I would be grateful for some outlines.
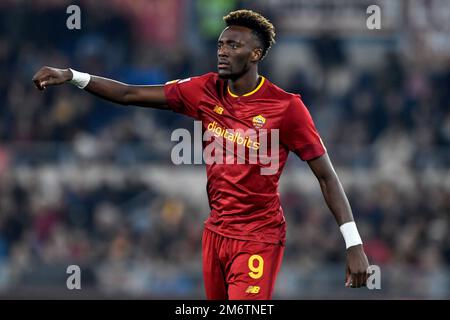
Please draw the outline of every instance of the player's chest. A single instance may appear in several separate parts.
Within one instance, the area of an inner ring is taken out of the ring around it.
[[[259,99],[251,100],[239,99],[227,100],[229,99],[210,98],[206,97],[200,101],[198,108],[200,116],[204,126],[214,122],[225,128],[236,129],[277,129],[280,127],[283,116],[283,107],[278,101],[274,101]]]

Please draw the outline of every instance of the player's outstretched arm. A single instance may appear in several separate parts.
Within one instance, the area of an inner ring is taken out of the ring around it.
[[[367,270],[369,266],[368,261],[363,249],[361,239],[356,228],[349,203],[342,186],[329,158],[328,154],[324,153],[321,157],[308,161],[309,165],[319,182],[323,195],[328,206],[332,212],[340,228],[346,242],[347,254],[347,260],[345,286],[360,287],[365,285],[367,280]]]
[[[123,105],[134,105],[143,107],[147,107],[163,109],[167,109],[166,99],[163,87],[163,85],[130,85],[106,78],[76,72],[69,69],[60,69],[44,66],[32,78],[35,85],[39,90],[44,90],[49,86],[58,85],[69,82],[73,82],[80,87],[93,94],[109,101]],[[75,72],[80,79],[75,79],[74,72]]]

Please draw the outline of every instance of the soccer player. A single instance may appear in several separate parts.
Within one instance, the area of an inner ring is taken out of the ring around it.
[[[164,85],[131,85],[73,70],[43,67],[34,75],[33,80],[38,89],[43,90],[50,86],[69,82],[101,98],[123,105],[131,105],[172,110],[201,121],[204,132],[211,131],[218,138],[230,139],[236,149],[239,140],[248,150],[262,147],[247,137],[244,144],[233,132],[237,130],[278,130],[279,141],[277,150],[279,165],[274,174],[262,174],[260,170],[265,165],[260,162],[252,163],[207,163],[207,192],[211,211],[209,217],[205,222],[202,241],[203,271],[207,299],[271,299],[277,274],[280,268],[285,245],[285,221],[278,192],[278,181],[290,151],[306,161],[319,182],[325,200],[339,226],[346,245],[346,256],[345,285],[354,289],[366,285],[368,262],[347,198],[312,119],[300,96],[285,92],[258,73],[258,64],[264,58],[274,42],[275,32],[273,25],[261,15],[249,10],[237,10],[224,17],[226,25],[217,42],[218,72],[169,82]],[[213,140],[204,142],[204,149],[211,144]]]

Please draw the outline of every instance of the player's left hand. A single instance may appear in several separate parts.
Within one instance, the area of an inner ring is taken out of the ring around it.
[[[346,263],[347,261],[346,270],[346,277],[345,286],[347,287],[358,288],[366,285],[368,275],[367,271],[369,266],[368,260],[366,255],[361,244],[356,246],[352,246],[347,249],[347,254]]]

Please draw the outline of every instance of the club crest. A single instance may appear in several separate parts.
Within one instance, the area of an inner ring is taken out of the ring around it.
[[[266,121],[266,120],[262,115],[258,115],[254,117],[253,116],[252,123],[253,121],[253,126],[258,129],[263,127]]]

